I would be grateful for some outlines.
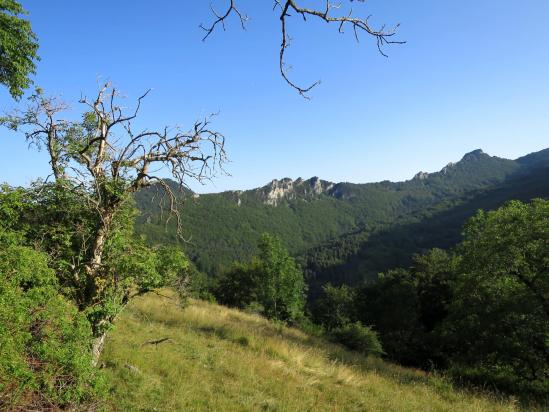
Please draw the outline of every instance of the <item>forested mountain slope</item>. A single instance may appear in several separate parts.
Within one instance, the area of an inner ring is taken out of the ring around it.
[[[549,198],[549,167],[539,167],[516,174],[505,181],[491,188],[472,192],[465,196],[454,200],[445,200],[414,214],[404,216],[392,225],[372,233],[362,230],[333,239],[309,250],[301,258],[301,262],[305,269],[313,296],[320,285],[329,282],[335,285],[342,284],[356,284],[361,281],[375,278],[379,272],[396,267],[406,267],[410,265],[414,254],[423,252],[434,247],[446,249],[460,242],[463,225],[478,209],[489,210],[495,209],[512,199],[527,201],[536,198]]]
[[[314,178],[307,180],[276,179],[264,187],[246,191],[230,191],[217,194],[196,195],[184,190],[185,200],[181,213],[184,237],[190,242],[182,242],[177,239],[174,220],[165,224],[165,216],[152,199],[157,191],[153,188],[139,192],[136,197],[141,213],[136,228],[152,243],[180,243],[201,270],[214,275],[228,266],[235,260],[246,260],[253,254],[261,232],[269,232],[280,236],[295,256],[301,256],[311,279],[353,282],[393,266],[407,263],[411,253],[433,246],[448,246],[459,240],[459,229],[466,218],[479,208],[494,208],[509,199],[524,199],[547,196],[547,182],[549,159],[549,149],[514,160],[493,157],[479,150],[468,153],[458,163],[451,163],[436,173],[419,173],[411,180],[395,183],[387,181],[363,184],[333,183]]]

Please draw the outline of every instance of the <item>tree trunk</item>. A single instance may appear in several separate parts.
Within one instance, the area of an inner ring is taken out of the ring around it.
[[[97,276],[100,266],[101,268],[104,247],[109,233],[111,224],[113,219],[113,214],[111,213],[102,216],[102,222],[101,222],[96,235],[92,249],[92,253],[90,261],[86,267],[86,271],[90,277],[94,278]]]
[[[114,214],[112,213],[106,213],[102,218],[92,248],[90,261],[85,267],[88,278],[88,285],[86,293],[84,306],[87,307],[91,305],[97,297],[99,292],[97,288],[96,281],[97,277],[101,275],[101,270],[103,254],[106,241],[107,240]],[[92,328],[94,336],[92,350],[92,366],[97,366],[99,359],[105,343],[106,335],[106,331],[101,326],[109,321],[108,316],[104,318],[95,320],[92,324]]]
[[[99,336],[94,338],[93,342],[92,351],[92,367],[96,367],[99,361],[100,356],[104,347],[105,342],[106,338],[106,332],[104,332]]]

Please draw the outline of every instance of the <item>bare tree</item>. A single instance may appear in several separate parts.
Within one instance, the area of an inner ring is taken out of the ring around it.
[[[279,67],[281,75],[286,83],[296,90],[302,96],[307,98],[307,93],[320,83],[318,80],[307,86],[301,86],[289,78],[288,69],[285,60],[285,54],[291,42],[291,38],[288,33],[288,20],[293,14],[299,16],[305,21],[309,18],[316,18],[328,23],[333,23],[338,26],[339,33],[343,33],[347,27],[351,29],[357,42],[359,42],[359,33],[365,33],[376,40],[378,50],[383,56],[387,57],[382,47],[389,44],[404,44],[404,41],[392,40],[399,25],[389,29],[384,26],[377,29],[373,28],[369,22],[371,15],[364,18],[355,17],[353,9],[344,7],[345,0],[335,4],[329,0],[323,0],[319,3],[323,3],[321,8],[310,8],[301,6],[299,1],[293,0],[273,0],[273,11],[279,11],[279,17],[281,24],[281,42],[279,56]],[[222,27],[225,31],[225,21],[234,14],[239,20],[243,29],[250,18],[238,8],[236,0],[229,0],[223,13],[217,12],[211,4],[211,10],[215,18],[211,24],[206,26],[201,23],[200,27],[205,31],[204,42],[218,27]],[[355,2],[364,3],[366,0],[347,0],[351,3]]]
[[[160,130],[134,130],[133,122],[138,116],[143,100],[149,92],[138,98],[135,109],[128,113],[119,103],[120,97],[116,89],[109,84],[104,84],[92,101],[84,97],[80,101],[84,108],[82,120],[72,121],[62,117],[69,107],[55,98],[44,97],[40,91],[31,97],[29,106],[23,111],[17,111],[3,118],[1,122],[12,129],[22,131],[29,143],[47,150],[54,181],[64,190],[74,191],[96,215],[95,226],[86,259],[74,271],[74,277],[87,276],[87,285],[93,285],[78,304],[84,308],[100,301],[99,290],[95,285],[113,281],[111,271],[103,270],[103,259],[106,241],[111,233],[115,217],[134,192],[154,184],[160,185],[169,199],[171,211],[178,217],[176,195],[158,172],[168,170],[173,178],[181,185],[186,185],[188,178],[200,181],[211,178],[216,172],[222,170],[226,158],[223,135],[211,129],[209,117],[197,122],[188,130],[165,127]],[[104,338],[104,333],[98,333],[95,351],[98,357]],[[109,319],[97,319],[99,323],[109,322]],[[96,323],[95,330],[101,330]]]

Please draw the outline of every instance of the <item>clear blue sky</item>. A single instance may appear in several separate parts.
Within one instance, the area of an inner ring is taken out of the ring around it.
[[[292,76],[304,84],[321,78],[322,84],[311,93],[312,100],[306,101],[285,84],[278,73],[279,22],[269,0],[240,0],[241,7],[251,18],[244,32],[234,18],[227,23],[227,32],[217,31],[205,44],[201,40],[203,33],[197,25],[210,20],[208,1],[129,0],[117,1],[22,0],[39,39],[41,60],[35,82],[49,93],[61,95],[70,102],[76,102],[81,93],[94,94],[98,78],[111,80],[132,99],[148,88],[154,88],[142,111],[142,124],[150,127],[172,124],[188,125],[207,113],[221,111],[214,125],[226,135],[231,177],[221,177],[205,187],[192,186],[200,192],[259,187],[274,178],[319,176],[325,180],[361,182],[410,179],[418,170],[435,171],[476,147],[496,156],[514,158],[549,146],[549,2],[545,0],[450,0],[369,0],[363,5],[354,4],[356,12],[373,15],[372,23],[402,23],[398,36],[408,44],[386,48],[388,60],[377,53],[374,42],[366,37],[357,45],[351,34],[339,35],[335,26],[292,18],[290,28],[294,41],[286,59],[293,65]],[[0,130],[0,180],[17,186],[49,173],[46,156],[29,151],[22,137]],[[6,110],[14,104],[3,87],[0,91],[0,109]],[[218,0],[213,3],[221,8],[227,1]]]

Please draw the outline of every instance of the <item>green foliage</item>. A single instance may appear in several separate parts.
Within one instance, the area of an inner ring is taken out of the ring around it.
[[[370,282],[358,289],[356,303],[357,318],[366,324],[372,325],[379,334],[385,350],[391,358],[401,363],[425,368],[445,366],[445,357],[441,355],[436,329],[446,317],[452,296],[452,284],[456,275],[456,267],[459,259],[441,249],[433,249],[423,255],[418,255],[413,258],[413,266],[408,269],[395,269],[380,275],[376,282]]]
[[[444,358],[440,356],[436,329],[445,318],[452,295],[452,282],[455,277],[457,258],[439,249],[434,249],[423,255],[414,257],[414,264],[409,270],[397,269],[381,275],[377,281],[364,286],[361,290],[357,309],[362,321],[375,326],[380,335],[385,349],[392,358],[404,364],[426,367],[444,366]]]
[[[191,269],[191,265],[188,259],[180,249],[169,246],[164,246],[157,249],[156,253],[158,258],[157,271],[162,275],[162,281],[158,283],[155,287],[163,286],[172,284],[176,279],[186,276]]]
[[[304,303],[305,285],[302,273],[292,257],[284,247],[280,239],[268,234],[263,234],[259,246],[260,251],[258,268],[260,275],[258,293],[258,299],[264,308],[264,312],[267,317],[289,321],[293,321],[299,318],[303,313]]]
[[[101,394],[101,385],[92,366],[92,342],[111,328],[113,321],[132,295],[143,293],[165,285],[179,285],[182,293],[188,293],[189,283],[198,290],[202,287],[188,259],[181,250],[173,247],[150,248],[132,231],[137,211],[129,200],[118,211],[112,223],[110,235],[106,238],[102,264],[93,279],[88,276],[82,263],[88,260],[94,232],[99,224],[97,215],[88,207],[86,200],[67,187],[68,181],[57,184],[44,184],[39,182],[28,189],[13,189],[7,186],[0,187],[0,353],[0,410],[4,403],[11,408],[20,405],[39,407],[43,404],[62,406],[90,402]]]
[[[160,281],[148,289],[142,289],[141,293],[161,287],[168,286],[177,291],[182,304],[185,305],[188,298],[195,298],[215,302],[215,298],[211,291],[214,289],[211,278],[196,269],[195,265],[191,262],[182,250],[179,247],[167,245],[148,250],[154,250],[157,261],[155,270],[158,274]],[[142,236],[139,241],[143,242]]]
[[[12,212],[11,220],[18,229],[24,231],[27,243],[32,245],[47,253],[50,258],[50,265],[54,268],[60,283],[67,295],[81,305],[85,299],[82,293],[89,287],[85,282],[85,277],[82,272],[75,276],[75,271],[82,271],[81,264],[89,253],[90,239],[98,220],[96,215],[87,207],[86,200],[74,192],[56,184],[45,184],[41,182],[36,182],[28,189],[13,189],[6,187],[0,193],[0,197],[5,206],[11,208]]]
[[[328,284],[323,286],[323,293],[313,304],[313,316],[316,322],[323,326],[328,330],[340,328],[350,323],[354,319],[356,319],[355,307],[356,301],[356,290],[346,285],[336,287]]]
[[[169,246],[153,248],[147,246],[142,237],[136,236],[133,232],[133,222],[137,213],[135,209],[131,207],[122,209],[118,215],[117,226],[113,230],[105,249],[105,264],[109,267],[113,274],[112,278],[119,282],[119,286],[127,291],[133,288],[137,289],[138,293],[144,293],[168,285],[173,285],[178,279],[186,277],[190,267],[190,262],[181,249]]]
[[[61,295],[54,271],[48,267],[48,257],[42,253],[20,244],[22,236],[0,229],[0,409],[13,410],[20,408],[39,409],[43,407],[75,405],[88,402],[101,393],[101,384],[96,371],[91,365],[91,329],[87,320],[70,301]]]
[[[414,256],[414,265],[411,269],[413,275],[417,280],[417,292],[419,303],[418,311],[419,315],[419,321],[422,325],[422,329],[427,333],[433,332],[447,316],[450,304],[453,298],[453,285],[455,281],[458,266],[461,258],[445,251],[440,249],[433,249],[422,255]]]
[[[357,321],[357,290],[344,285],[339,287],[335,287],[329,284],[322,287],[323,293],[313,304],[313,317],[318,324],[322,325],[327,335],[331,340],[339,343],[351,349],[367,355],[380,355],[384,353],[376,332],[372,329],[363,325],[360,321]]]
[[[85,264],[89,259],[93,244],[92,240],[101,221],[98,216],[79,192],[71,190],[70,183],[48,184],[38,182],[28,189],[13,189],[7,186],[0,187],[0,226],[9,229],[17,228],[27,245],[32,245],[49,255],[49,266],[54,269],[62,292],[84,312],[92,323],[94,334],[100,334],[109,329],[113,320],[134,292],[142,293],[166,285],[174,285],[176,280],[188,277],[190,262],[180,249],[173,247],[149,248],[142,238],[134,234],[134,224],[137,212],[131,199],[126,200],[116,214],[111,225],[110,235],[106,239],[102,267],[93,278],[87,274]]]
[[[372,355],[377,356],[382,354],[383,350],[381,344],[375,331],[370,328],[363,325],[359,322],[355,322],[353,323],[349,323],[331,330],[330,335],[335,341],[342,344],[351,349],[366,355]]]
[[[235,263],[232,268],[221,276],[217,283],[215,290],[215,294],[219,302],[226,305],[243,309],[258,301],[258,289],[260,280],[259,276],[259,262],[255,259],[247,264],[239,263]]]
[[[267,317],[284,321],[296,321],[303,316],[305,287],[303,275],[295,261],[284,247],[280,239],[268,234],[263,234],[259,246],[260,254],[252,259],[250,263],[246,264],[237,263],[219,279],[215,292],[218,299],[221,303],[240,308],[254,307]]]
[[[549,201],[536,200],[529,204],[514,201],[495,211],[478,213],[465,227],[465,238],[459,249],[462,259],[453,299],[449,308],[449,315],[444,324],[443,334],[449,345],[454,368],[477,380],[479,376],[502,389],[549,394]]]
[[[217,301],[214,293],[215,287],[214,279],[213,279],[206,274],[198,270],[193,263],[189,261],[189,267],[187,271],[188,276],[189,280],[187,286],[187,293],[190,297],[207,301],[214,303]]]
[[[385,350],[390,357],[404,364],[417,365],[422,329],[419,320],[419,314],[417,309],[419,305],[419,299],[417,291],[417,280],[405,269],[396,269],[380,276],[377,282],[373,282],[360,290],[357,297],[357,311],[360,315],[360,320],[367,324],[372,325],[379,334]]]
[[[18,2],[14,0],[0,0],[0,82],[8,87],[11,95],[17,99],[22,96],[24,89],[26,89],[33,83],[30,79],[30,75],[35,73],[35,62],[39,59],[37,53],[38,47],[37,38],[31,28],[30,22],[20,16],[27,13]]]

